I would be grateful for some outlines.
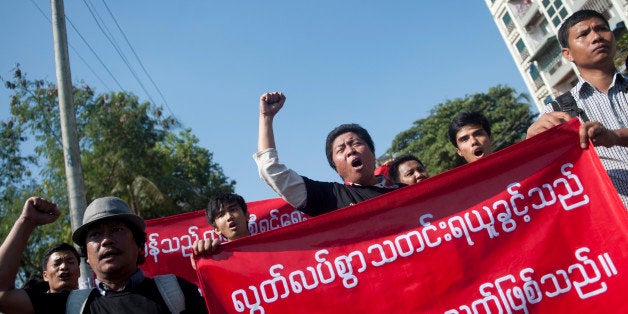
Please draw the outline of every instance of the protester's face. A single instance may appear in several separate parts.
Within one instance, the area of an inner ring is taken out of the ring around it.
[[[79,262],[74,254],[69,251],[57,251],[50,255],[46,264],[46,268],[42,274],[44,281],[48,282],[50,288],[50,292],[60,292],[64,290],[73,290],[78,288],[78,280],[80,273]]]
[[[568,39],[569,47],[563,49],[563,56],[568,60],[574,62],[577,66],[585,68],[599,68],[602,66],[614,66],[613,61],[616,50],[614,35],[604,21],[596,17],[581,21],[570,28],[568,32]]]
[[[415,160],[409,160],[402,163],[398,166],[399,179],[399,183],[410,185],[414,184],[423,180],[429,177],[429,176],[425,167]]]
[[[375,158],[374,154],[369,147],[367,143],[356,134],[352,132],[347,132],[336,137],[332,143],[333,157],[333,161],[336,167],[338,174],[346,181],[363,185],[371,185],[375,183],[375,178],[374,174],[375,166]]]
[[[492,151],[492,137],[488,135],[486,131],[479,125],[466,125],[457,132],[456,137],[457,146],[456,151],[459,155],[465,159],[468,163],[473,162],[491,153]]]
[[[89,229],[86,235],[86,239],[87,261],[98,278],[122,278],[132,275],[137,269],[137,262],[139,249],[134,240],[132,230],[124,222],[117,220],[111,220],[100,223],[97,223]]]
[[[230,202],[232,203],[221,204],[220,209],[214,219],[215,226],[214,230],[217,234],[222,235],[230,241],[250,235],[248,228],[249,212],[245,214],[242,208],[235,202]]]

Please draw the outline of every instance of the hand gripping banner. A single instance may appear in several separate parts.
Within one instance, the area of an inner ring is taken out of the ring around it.
[[[197,260],[197,275],[211,313],[582,313],[628,313],[625,295],[628,290],[628,216],[593,148],[582,150],[578,144],[578,120],[572,121],[479,160],[385,195],[296,224],[222,245],[220,253]]]
[[[172,273],[198,284],[196,274],[191,265],[190,256],[192,252],[192,245],[195,240],[202,239],[214,239],[218,236],[213,232],[213,227],[207,222],[204,209],[198,211],[155,219],[147,220],[145,252],[146,262],[140,266],[144,273],[151,277],[162,274]],[[261,233],[305,220],[308,216],[298,211],[281,199],[279,198],[246,203],[250,214],[249,229],[251,234]]]

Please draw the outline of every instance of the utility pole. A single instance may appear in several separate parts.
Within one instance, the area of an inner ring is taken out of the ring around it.
[[[69,60],[65,17],[63,0],[51,0],[51,11],[57,84],[63,149],[72,231],[76,230],[82,223],[83,215],[87,205],[83,177],[73,101],[71,74]],[[92,271],[83,257],[80,265],[81,275],[79,282],[79,288],[93,288]]]

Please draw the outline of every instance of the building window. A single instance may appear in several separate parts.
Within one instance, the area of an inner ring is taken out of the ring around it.
[[[562,65],[561,48],[557,41],[554,40],[547,49],[538,57],[537,62],[538,66],[538,70],[542,71],[551,75],[555,73]]]
[[[519,39],[516,44],[516,47],[520,55],[523,60],[527,59],[529,57],[529,53],[522,39]]]
[[[535,65],[531,65],[529,69],[529,73],[532,80],[533,81],[536,88],[539,89],[544,86],[544,84],[539,72],[536,66]]]
[[[511,17],[507,11],[502,18],[502,21],[507,30],[508,35],[509,34],[515,29],[515,25]]]
[[[563,4],[562,0],[543,0],[542,3],[543,6],[546,10],[547,15],[552,22],[555,27],[558,27],[563,20],[567,17],[568,13]]]

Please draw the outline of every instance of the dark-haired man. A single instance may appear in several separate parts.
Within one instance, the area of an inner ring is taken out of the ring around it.
[[[282,107],[285,101],[284,93],[277,92],[263,94],[260,98],[260,110],[258,142],[258,151],[254,156],[261,178],[276,192],[285,200],[293,206],[311,216],[315,216],[357,203],[394,190],[397,186],[386,180],[385,176],[375,176],[374,172],[375,168],[374,144],[368,132],[357,124],[344,124],[331,131],[327,137],[325,150],[329,164],[340,176],[345,184],[317,181],[301,176],[294,171],[279,163],[275,142],[272,123],[275,115]]]
[[[408,185],[412,185],[430,177],[425,166],[416,156],[409,154],[396,157],[390,165],[388,174],[390,179],[395,183],[399,183]]]
[[[492,152],[492,137],[490,125],[487,118],[480,111],[460,111],[453,119],[448,128],[448,134],[450,141],[454,146],[458,155],[464,158],[467,163],[471,163],[481,158],[486,156]]]
[[[50,293],[57,293],[66,290],[74,290],[78,288],[78,279],[80,275],[80,257],[78,252],[72,245],[65,243],[57,243],[48,248],[44,253],[42,260],[42,277],[44,281],[48,283]]]
[[[231,241],[251,235],[248,226],[250,215],[247,210],[247,206],[242,196],[234,193],[221,193],[211,198],[205,210],[207,220],[212,226],[215,233],[227,239],[227,241]],[[193,249],[194,255],[201,255],[210,254],[216,250],[220,244],[220,236],[212,241],[209,239],[196,240],[193,245]],[[193,268],[195,264],[191,255]]]
[[[574,13],[565,20],[558,31],[558,39],[562,47],[562,54],[565,59],[575,64],[579,73],[579,82],[570,90],[569,94],[577,106],[575,111],[584,120],[590,120],[583,123],[580,129],[580,147],[587,148],[589,139],[592,141],[600,158],[624,204],[628,209],[628,77],[622,76],[615,67],[613,62],[616,51],[616,42],[607,20],[601,13],[591,10],[582,10]],[[547,105],[543,115],[527,129],[527,138],[531,137],[572,118],[566,111],[554,111],[553,106]]]
[[[96,276],[96,288],[57,293],[41,293],[37,291],[14,289],[11,284],[19,266],[19,255],[6,252],[22,252],[32,232],[36,227],[54,222],[61,214],[54,203],[38,197],[33,197],[26,201],[22,214],[11,230],[8,237],[0,248],[0,311],[11,313],[66,313],[66,308],[69,313],[169,313],[173,312],[194,313],[207,313],[207,308],[195,285],[183,279],[172,276],[145,277],[138,267],[144,260],[143,248],[146,240],[145,223],[142,218],[132,213],[125,201],[115,197],[105,197],[94,200],[85,211],[82,224],[73,234],[72,239],[87,256],[87,261]]]

